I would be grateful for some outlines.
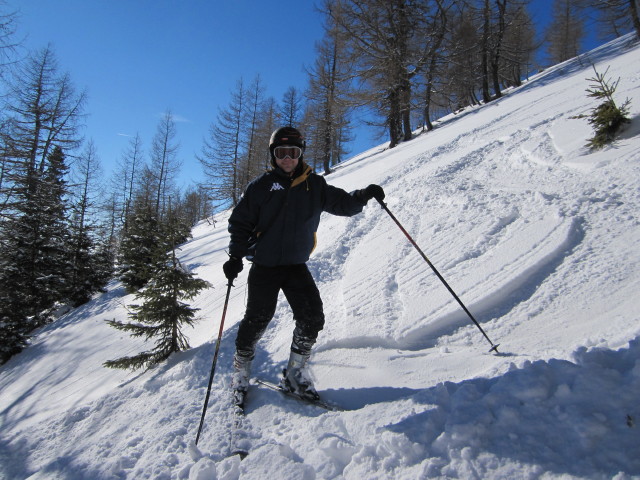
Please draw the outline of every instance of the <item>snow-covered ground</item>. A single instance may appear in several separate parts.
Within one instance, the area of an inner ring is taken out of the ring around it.
[[[388,205],[481,324],[493,342],[500,344],[498,356],[488,352],[491,347],[386,213],[374,202],[352,219],[324,216],[318,233],[319,245],[309,264],[324,299],[327,322],[311,361],[317,387],[325,398],[349,410],[329,413],[256,386],[250,390],[245,427],[252,451],[244,461],[229,456],[231,421],[229,384],[235,333],[246,303],[246,267],[232,291],[218,365],[205,425],[198,447],[194,446],[226,289],[221,269],[228,240],[225,214],[219,215],[215,226],[205,222],[195,227],[193,239],[181,249],[181,261],[215,286],[195,299],[202,321],[188,333],[193,348],[142,374],[103,369],[103,361],[143,350],[143,343],[107,326],[104,319],[126,319],[131,297],[114,281],[108,292],[40,331],[29,348],[0,368],[0,477],[8,479],[266,479],[359,479],[486,478],[499,479],[640,479],[640,157],[640,48],[627,37],[542,73],[496,102],[443,119],[436,130],[391,150],[374,149],[352,158],[327,178],[330,183],[351,190],[377,182],[386,189]],[[632,122],[613,146],[591,153],[584,146],[592,131],[583,116],[597,104],[584,93],[594,72],[589,62],[619,81],[617,100],[631,99]],[[275,381],[288,355],[293,319],[283,298],[254,363],[256,375]]]

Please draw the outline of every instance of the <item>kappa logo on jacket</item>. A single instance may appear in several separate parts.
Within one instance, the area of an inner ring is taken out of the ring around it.
[[[274,182],[271,187],[270,191],[285,190],[285,189],[280,183],[276,182]]]

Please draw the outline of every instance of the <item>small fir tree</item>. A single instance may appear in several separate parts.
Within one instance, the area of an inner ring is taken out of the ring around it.
[[[129,293],[133,293],[143,288],[154,274],[159,264],[165,257],[167,248],[161,237],[159,221],[147,204],[131,214],[127,221],[127,228],[119,249],[119,267],[118,271],[119,277]]]
[[[182,266],[176,257],[174,249],[165,263],[156,272],[144,289],[135,296],[144,302],[140,305],[129,305],[132,311],[129,316],[131,324],[108,319],[107,323],[115,328],[130,332],[133,337],[143,336],[147,339],[156,338],[155,348],[130,357],[125,357],[105,362],[104,367],[136,370],[142,368],[149,368],[166,359],[173,353],[188,349],[189,345],[181,330],[182,325],[192,326],[195,322],[195,313],[198,309],[192,308],[181,300],[191,300],[202,290],[211,286],[207,281],[196,278]]]
[[[617,88],[620,79],[611,84],[606,78],[607,73],[609,69],[603,74],[598,73],[594,66],[595,77],[588,79],[592,84],[587,91],[589,97],[605,100],[601,104],[591,110],[588,121],[593,126],[595,133],[593,137],[588,140],[587,146],[592,149],[599,149],[612,142],[620,128],[625,124],[631,122],[628,117],[630,100],[627,98],[621,106],[617,106],[614,100],[613,95]]]

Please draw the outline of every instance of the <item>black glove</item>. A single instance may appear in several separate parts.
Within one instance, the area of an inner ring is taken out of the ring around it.
[[[241,258],[234,257],[230,257],[223,265],[223,270],[226,277],[229,281],[233,281],[243,269],[243,262]]]
[[[364,189],[358,191],[358,195],[362,201],[366,203],[373,198],[374,198],[380,202],[384,201],[385,195],[384,191],[380,185],[372,184]]]

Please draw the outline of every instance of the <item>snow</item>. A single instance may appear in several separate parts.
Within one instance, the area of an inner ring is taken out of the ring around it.
[[[226,291],[222,268],[227,244],[226,213],[218,215],[216,225],[200,223],[180,252],[181,261],[214,286],[193,300],[202,320],[187,333],[193,348],[144,373],[103,369],[102,362],[141,351],[144,343],[106,325],[105,319],[125,320],[132,297],[115,281],[104,294],[39,331],[29,347],[0,368],[0,477],[8,479],[162,479],[221,480],[278,478],[345,479],[488,478],[497,479],[640,479],[640,323],[638,319],[640,280],[640,47],[626,37],[539,74],[498,101],[441,119],[437,128],[391,150],[381,147],[362,153],[337,168],[327,181],[350,191],[377,182],[386,190],[388,206],[499,347],[498,356],[387,214],[373,200],[361,215],[349,218],[322,216],[318,248],[309,263],[324,300],[327,321],[312,358],[312,373],[324,398],[349,410],[331,412],[305,405],[261,387],[251,387],[243,433],[252,453],[244,460],[229,456],[231,417],[229,386],[235,334],[246,303],[246,267],[232,290],[213,388],[200,443],[194,446]],[[592,153],[583,146],[592,132],[582,116],[597,104],[585,94],[594,71],[589,62],[619,81],[617,99],[631,98],[632,122],[612,147]],[[259,376],[275,382],[287,358],[293,325],[289,307],[281,297],[274,320],[260,344],[253,371]]]

